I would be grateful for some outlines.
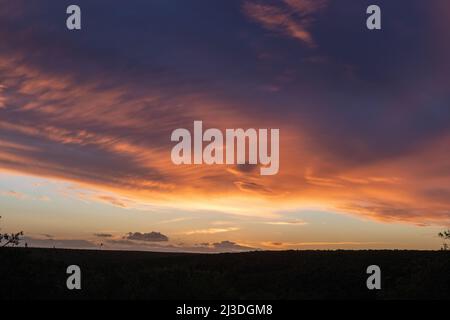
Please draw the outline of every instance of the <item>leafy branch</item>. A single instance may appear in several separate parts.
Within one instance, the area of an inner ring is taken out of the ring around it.
[[[21,238],[23,235],[23,231],[21,231],[17,233],[9,233],[11,234],[5,233],[0,233],[0,247],[5,247],[9,245],[16,246],[17,246],[20,244]],[[0,215],[0,219],[2,218]]]

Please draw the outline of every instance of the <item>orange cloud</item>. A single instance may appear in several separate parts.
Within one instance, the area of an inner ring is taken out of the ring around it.
[[[2,167],[32,174],[70,180],[86,186],[115,193],[118,197],[97,195],[97,200],[122,207],[135,206],[140,202],[172,203],[175,198],[181,207],[194,202],[201,203],[208,199],[209,207],[231,212],[259,215],[264,211],[307,206],[318,206],[384,221],[402,221],[416,223],[447,223],[449,218],[447,194],[450,184],[446,175],[438,173],[449,164],[448,138],[441,138],[403,157],[350,168],[343,166],[338,158],[331,158],[317,146],[306,143],[307,132],[287,127],[282,128],[281,170],[279,175],[269,178],[258,175],[258,169],[224,166],[176,167],[170,163],[170,144],[147,144],[153,134],[164,142],[173,126],[183,126],[185,119],[179,117],[175,110],[166,110],[167,114],[148,123],[137,115],[143,107],[137,102],[152,101],[144,96],[128,102],[119,97],[131,89],[125,86],[97,92],[95,83],[78,86],[68,78],[59,82],[57,77],[33,70],[8,59],[8,63],[1,64],[13,78],[26,75],[28,79],[17,88],[18,94],[30,96],[29,102],[18,104],[16,95],[10,93],[5,100],[23,115],[18,123],[2,118],[0,128],[4,134],[0,146],[0,162]],[[226,124],[220,123],[215,116],[211,124],[221,127],[233,122],[233,117],[224,117]],[[247,119],[241,115],[234,123],[252,125],[256,119]],[[243,206],[242,197],[254,205]],[[61,105],[53,103],[54,99],[64,101]],[[194,110],[192,117],[202,116]],[[14,135],[21,138],[8,141]],[[26,119],[31,111],[34,117]],[[93,123],[90,129],[84,125]],[[433,163],[432,169],[426,164]]]
[[[235,227],[230,227],[226,228],[211,228],[205,229],[195,230],[184,232],[185,235],[189,235],[208,234],[215,234],[219,233],[230,232],[239,230],[239,228]]]
[[[331,138],[325,133],[318,134],[301,121],[294,126],[269,115],[245,112],[251,105],[235,105],[201,91],[174,93],[174,87],[165,88],[156,81],[152,86],[105,73],[79,83],[76,73],[59,73],[40,68],[29,61],[19,51],[14,54],[0,53],[1,88],[0,93],[0,168],[36,175],[70,181],[99,192],[87,197],[121,207],[137,207],[141,204],[155,203],[190,210],[214,210],[235,214],[259,216],[277,216],[276,212],[286,208],[319,207],[388,222],[398,221],[419,224],[446,224],[450,221],[449,202],[450,184],[448,170],[450,136],[434,136],[405,153],[390,157],[365,156],[369,161],[348,164],[354,154],[345,154],[345,158],[329,147]],[[262,177],[250,166],[174,166],[170,159],[170,133],[174,128],[190,127],[195,119],[202,119],[207,126],[220,128],[277,127],[281,128],[281,165],[279,174],[272,177]],[[250,17],[270,30],[282,32],[312,47],[315,43],[310,29],[315,14],[325,7],[326,1],[284,0],[279,6],[247,1],[243,9]],[[340,142],[342,146],[355,144],[363,150],[366,146],[358,140],[351,141],[344,138]],[[193,230],[198,233],[209,230]]]

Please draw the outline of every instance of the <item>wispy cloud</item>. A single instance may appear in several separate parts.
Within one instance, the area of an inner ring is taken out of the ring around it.
[[[388,243],[378,242],[341,241],[328,241],[330,242],[322,241],[312,241],[310,242],[265,242],[261,243],[261,247],[262,246],[269,249],[274,249],[283,250],[295,248],[305,248],[303,247],[312,248],[336,248],[357,247],[361,246],[365,247],[372,246],[388,245]]]
[[[100,246],[94,242],[89,240],[79,239],[60,239],[49,237],[43,239],[26,236],[23,239],[23,243],[27,243],[28,247],[56,248],[79,249],[96,249]]]
[[[126,201],[122,200],[117,197],[106,195],[98,195],[95,199],[109,203],[115,206],[123,208],[127,208],[128,206]]]
[[[266,29],[284,34],[302,42],[310,47],[315,46],[315,42],[311,33],[310,28],[315,19],[315,15],[321,10],[326,7],[327,0],[286,0],[274,2],[260,1],[245,1],[244,7],[244,11],[250,18],[259,23]]]
[[[96,233],[93,235],[99,238],[109,238],[113,237],[113,235],[108,233]]]
[[[226,228],[211,228],[195,230],[184,232],[185,235],[189,235],[206,234],[215,234],[219,233],[230,232],[239,230],[239,228],[235,227],[228,227]]]
[[[10,190],[11,191],[4,191],[0,192],[0,195],[11,197],[13,197],[17,199],[21,199],[22,200],[26,198],[26,195],[22,193]]]
[[[300,226],[307,225],[308,223],[300,219],[294,219],[296,220],[286,221],[274,221],[264,222],[265,224],[274,225],[291,225]]]
[[[181,218],[176,218],[164,220],[158,222],[155,224],[167,224],[183,222],[186,221],[191,220],[194,218],[186,217],[179,217]]]

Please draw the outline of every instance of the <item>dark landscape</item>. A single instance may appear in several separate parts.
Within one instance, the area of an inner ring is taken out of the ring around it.
[[[1,248],[0,253],[0,299],[243,299],[308,299],[450,299],[450,252],[445,251],[296,251],[217,254],[193,254],[49,249],[11,248]],[[379,265],[382,272],[382,290],[368,290],[366,286],[366,267],[373,264]],[[70,291],[66,286],[66,268],[70,265],[79,265],[82,271],[82,289]]]

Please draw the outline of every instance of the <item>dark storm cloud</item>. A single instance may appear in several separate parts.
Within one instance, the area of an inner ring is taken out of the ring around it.
[[[131,232],[126,236],[124,237],[125,239],[130,240],[142,241],[155,242],[166,242],[170,239],[165,235],[164,235],[159,232],[142,233],[138,232]]]

